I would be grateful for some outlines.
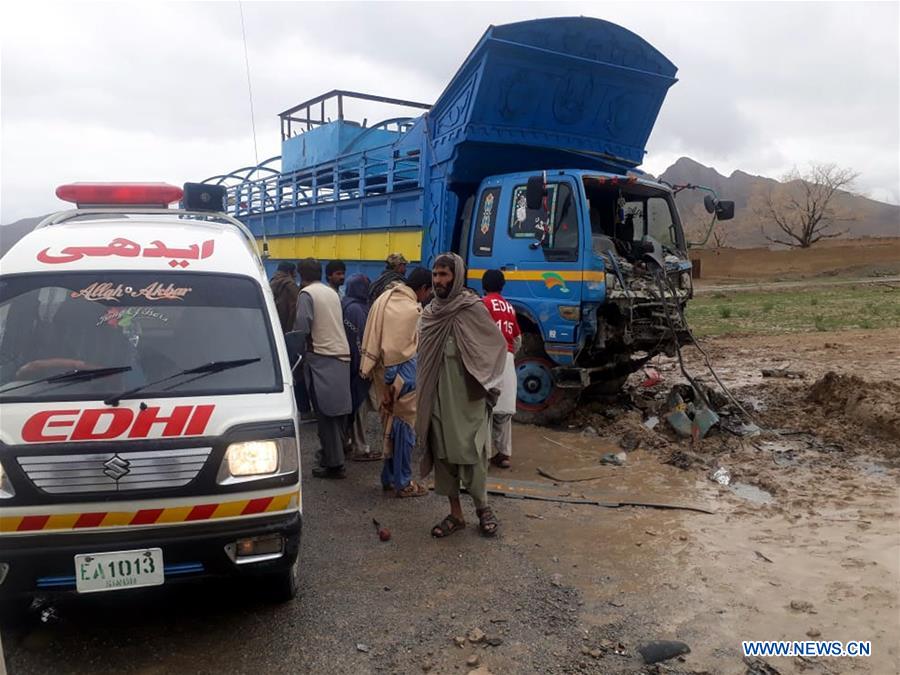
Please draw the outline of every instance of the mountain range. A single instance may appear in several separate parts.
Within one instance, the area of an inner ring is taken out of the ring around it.
[[[757,213],[760,198],[780,185],[779,181],[738,170],[726,177],[715,170],[686,157],[681,157],[658,177],[673,185],[693,184],[714,188],[721,199],[735,201],[735,218],[717,225],[716,229],[725,246],[737,248],[762,247],[769,245],[766,235],[774,236],[773,225]],[[828,231],[848,231],[842,238],[850,239],[868,237],[900,237],[900,206],[880,202],[861,195],[838,191],[834,201],[836,208],[844,215],[851,217],[851,221],[841,223]],[[703,206],[704,191],[684,190],[677,195],[676,202],[689,240],[695,240],[705,234],[710,219]],[[706,247],[715,247],[716,241],[711,237]]]
[[[724,176],[715,170],[687,157],[681,157],[658,177],[673,185],[691,184],[712,187],[722,199],[735,201],[735,218],[717,225],[716,232],[720,245],[737,248],[761,247],[769,245],[763,230],[773,234],[771,224],[757,214],[756,207],[760,197],[780,183],[776,180],[736,170],[729,176]],[[852,222],[842,223],[840,229],[848,231],[843,237],[848,239],[868,237],[900,237],[900,206],[879,202],[857,194],[842,192],[836,196],[835,202],[841,212],[853,216]],[[710,219],[703,207],[704,191],[684,190],[678,194],[676,201],[689,240],[698,240],[705,232]],[[16,241],[33,228],[43,216],[23,219],[0,227],[0,255],[4,254]],[[717,244],[712,236],[706,246],[711,248]]]

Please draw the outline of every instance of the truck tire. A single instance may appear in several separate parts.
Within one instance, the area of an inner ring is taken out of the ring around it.
[[[540,335],[533,333],[524,333],[522,347],[516,358],[516,365],[518,385],[516,421],[520,423],[547,426],[559,423],[571,414],[577,406],[581,390],[576,388],[558,387],[555,382],[552,371],[555,365],[546,354]]]

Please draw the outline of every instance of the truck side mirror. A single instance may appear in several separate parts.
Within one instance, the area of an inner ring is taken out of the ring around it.
[[[528,178],[526,189],[526,205],[528,210],[538,210],[542,208],[543,200],[546,193],[546,188],[544,183],[544,179],[542,175],[535,175]]]
[[[734,202],[730,201],[718,200],[708,194],[704,196],[704,206],[708,213],[715,214],[717,219],[721,221],[732,219],[734,216]]]
[[[720,221],[733,219],[734,215],[735,207],[734,201],[718,201],[715,208],[716,218]]]

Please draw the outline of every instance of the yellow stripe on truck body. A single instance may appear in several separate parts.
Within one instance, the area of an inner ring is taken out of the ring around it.
[[[293,260],[311,257],[324,260],[340,259],[346,261],[384,261],[390,253],[400,252],[410,261],[421,261],[422,229],[403,229],[392,231],[358,231],[342,233],[324,233],[296,236],[285,236],[267,237],[270,258],[278,260]],[[262,239],[257,239],[258,247],[262,251]]]

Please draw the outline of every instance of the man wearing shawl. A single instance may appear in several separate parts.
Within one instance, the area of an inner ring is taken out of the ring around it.
[[[360,375],[373,378],[373,388],[380,403],[384,428],[384,465],[381,477],[382,486],[385,491],[393,489],[398,497],[414,497],[426,495],[428,490],[412,481],[412,451],[415,445],[417,324],[421,312],[420,303],[429,299],[431,288],[431,275],[426,269],[414,269],[405,283],[391,286],[379,296],[371,308],[363,339]]]
[[[382,459],[381,453],[372,453],[366,439],[366,429],[368,414],[373,408],[370,398],[370,382],[359,375],[364,331],[369,312],[368,294],[370,281],[365,275],[357,274],[346,280],[344,296],[341,301],[343,313],[343,321],[350,350],[351,395],[352,407],[351,416],[348,422],[346,445],[352,461],[369,461]]]
[[[479,297],[465,286],[465,266],[461,257],[453,253],[438,255],[433,267],[432,276],[435,298],[423,311],[419,329],[416,433],[419,444],[424,450],[421,467],[422,476],[428,476],[433,466],[435,473],[435,493],[449,497],[450,514],[432,529],[432,536],[445,537],[465,527],[459,496],[460,482],[473,498],[483,536],[495,536],[499,524],[487,502],[488,461],[491,455],[490,411],[497,399],[502,382],[507,350],[506,342]]]
[[[390,285],[405,281],[406,267],[409,261],[400,253],[392,253],[387,257],[384,271],[375,281],[371,283],[369,294],[369,302],[371,306],[375,301]]]

